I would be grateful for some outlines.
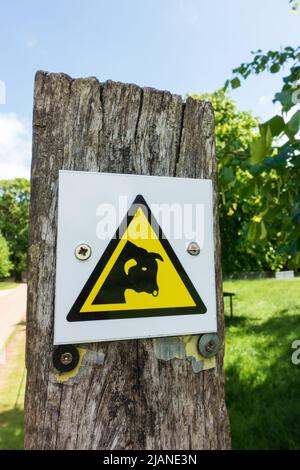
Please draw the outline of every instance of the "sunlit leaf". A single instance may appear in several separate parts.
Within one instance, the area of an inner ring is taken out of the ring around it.
[[[285,123],[283,118],[279,115],[275,115],[274,117],[262,124],[262,127],[268,128],[269,126],[272,136],[274,137],[278,136],[284,131],[285,127]]]
[[[290,131],[292,135],[296,135],[299,131],[300,127],[300,110],[298,110],[291,118],[287,125],[288,126],[288,130]]]

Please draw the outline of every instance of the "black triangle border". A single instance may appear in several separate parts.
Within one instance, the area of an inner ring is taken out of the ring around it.
[[[152,214],[148,205],[142,195],[138,195],[134,200],[130,208],[104,252],[91,274],[69,312],[66,319],[70,322],[81,321],[110,320],[115,319],[168,316],[177,315],[205,314],[207,309],[195,288],[193,284],[176,255],[171,245],[163,233],[161,228]],[[133,218],[138,208],[141,208],[155,232],[187,289],[192,297],[196,305],[192,307],[181,307],[171,308],[123,310],[79,313],[81,309],[92,289],[116,248],[126,230]],[[133,207],[136,210],[132,211]]]

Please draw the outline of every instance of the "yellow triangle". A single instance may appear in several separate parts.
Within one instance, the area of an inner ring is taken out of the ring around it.
[[[158,237],[152,228],[147,218],[141,208],[139,208],[132,219],[126,230],[94,285],[81,308],[79,313],[101,312],[154,309],[185,307],[195,307],[196,304],[175,268],[167,253]],[[112,303],[98,304],[94,302],[103,285],[121,253],[127,242],[130,242],[139,247],[153,253],[159,254],[163,260],[158,259],[157,284],[159,286],[158,295],[156,296],[146,292],[137,292],[133,289],[125,289],[125,303]]]

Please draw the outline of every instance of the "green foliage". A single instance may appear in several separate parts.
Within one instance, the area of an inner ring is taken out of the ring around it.
[[[300,414],[299,390],[300,386],[300,365],[296,366],[291,363],[292,342],[299,337],[300,311],[300,278],[285,280],[225,281],[223,290],[237,293],[234,299],[234,319],[229,321],[229,306],[225,298],[226,322],[226,346],[225,350],[226,400],[231,426],[233,449],[300,449],[300,420],[295,418]]]
[[[260,220],[261,228],[267,241],[274,240],[277,253],[285,260],[284,264],[294,269],[300,269],[300,236],[298,218],[300,207],[300,112],[299,108],[300,98],[300,46],[296,47],[288,46],[279,51],[270,51],[264,53],[260,50],[256,51],[251,62],[242,64],[237,68],[233,70],[234,77],[226,82],[225,89],[229,86],[235,88],[251,74],[259,74],[263,72],[277,73],[285,66],[289,66],[289,74],[283,78],[283,85],[281,90],[275,94],[274,101],[280,102],[282,115],[276,115],[259,127],[259,134],[250,145],[251,162],[252,166],[249,170],[255,182],[260,201],[257,207],[256,220]],[[253,240],[257,235],[254,224],[249,227],[249,240]],[[290,1],[293,9],[297,9],[297,2]]]
[[[266,154],[271,151],[272,139],[272,134],[270,128],[271,127],[261,127],[260,130],[260,135],[250,143],[250,148],[251,160],[253,164],[260,163]]]
[[[256,51],[252,52],[253,60],[248,63],[243,63],[238,67],[233,70],[234,77],[230,80],[227,80],[225,84],[225,89],[230,86],[232,88],[238,88],[241,84],[241,79],[246,79],[253,74],[259,74],[266,71],[273,73],[279,72],[285,64],[291,61],[295,64],[290,68],[290,74],[284,78],[284,84],[281,92],[290,92],[291,87],[299,78],[299,68],[296,64],[300,56],[300,47],[292,47],[288,46],[283,49],[284,50],[276,51],[269,50],[266,54],[260,49]],[[288,93],[283,93],[283,100],[287,103],[289,102]]]
[[[12,266],[12,265],[9,258],[9,250],[8,245],[4,237],[3,237],[0,232],[0,278],[4,278],[9,276]]]
[[[220,90],[212,94],[205,94],[200,96],[192,95],[195,99],[205,99],[210,101],[214,107],[215,119],[216,150],[218,162],[219,184],[219,208],[222,249],[222,265],[224,273],[229,273],[241,271],[266,270],[280,269],[286,259],[276,251],[276,239],[268,237],[266,224],[257,213],[261,205],[261,201],[256,180],[252,173],[255,168],[251,163],[250,159],[249,146],[258,137],[259,122],[250,112],[240,111],[225,91]],[[275,120],[267,126],[266,136],[270,132],[269,128],[278,130],[280,124],[279,120]],[[273,175],[266,175],[265,184],[272,184],[267,179],[273,180]]]
[[[23,178],[18,178],[14,180],[4,180],[0,181],[0,231],[3,235],[8,243],[10,254],[10,259],[12,263],[12,273],[19,279],[22,272],[26,270],[28,239],[29,206],[30,190],[30,185],[29,181]]]

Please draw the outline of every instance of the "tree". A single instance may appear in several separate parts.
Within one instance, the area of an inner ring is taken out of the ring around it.
[[[281,266],[282,259],[278,256],[270,240],[266,243],[256,243],[248,237],[249,228],[253,225],[256,215],[258,199],[254,186],[248,149],[250,144],[258,133],[259,123],[258,119],[253,116],[251,112],[240,111],[230,96],[223,89],[211,94],[206,94],[199,96],[192,94],[192,98],[208,100],[213,104],[215,116],[216,150],[218,162],[219,186],[219,207],[222,248],[222,263],[223,271],[228,274],[237,271],[272,270]],[[258,238],[264,234],[258,234]]]
[[[281,104],[281,112],[259,126],[259,134],[249,146],[251,167],[249,170],[253,177],[253,187],[258,198],[256,215],[249,227],[248,238],[254,242],[261,235],[265,241],[275,240],[278,255],[282,257],[284,266],[300,269],[300,142],[299,138],[300,124],[300,46],[296,47],[288,46],[279,51],[269,51],[265,53],[261,50],[253,52],[253,60],[248,63],[243,63],[233,71],[234,76],[225,83],[225,87],[238,88],[241,84],[241,80],[245,79],[252,74],[259,74],[263,72],[278,73],[284,65],[289,65],[289,74],[283,78],[283,85],[281,90],[275,94],[274,101]],[[290,0],[293,9],[297,9],[298,3]]]
[[[9,259],[9,250],[8,245],[4,237],[3,237],[0,232],[0,278],[4,278],[9,276],[12,265]]]
[[[23,178],[19,178],[12,180],[4,180],[0,181],[0,230],[7,242],[10,253],[10,258],[12,265],[12,274],[19,280],[22,272],[26,269],[27,259],[28,237],[29,204],[30,194],[30,190],[29,181]]]

